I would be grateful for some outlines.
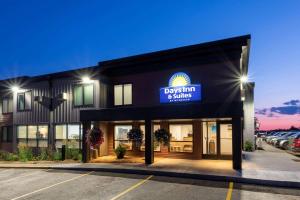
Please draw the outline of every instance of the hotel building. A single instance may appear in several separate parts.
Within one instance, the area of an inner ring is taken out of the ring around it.
[[[128,154],[141,156],[145,156],[146,164],[154,163],[154,156],[172,157],[188,159],[231,159],[234,169],[242,169],[242,155],[243,143],[248,140],[254,142],[254,114],[253,95],[254,83],[247,82],[250,44],[250,35],[237,37],[171,49],[100,62],[95,66],[74,70],[30,77],[26,76],[2,80],[0,91],[1,105],[0,122],[1,132],[0,149],[7,151],[16,151],[18,144],[24,143],[33,148],[44,148],[49,147],[60,148],[65,140],[73,141],[77,148],[82,149],[83,161],[88,163],[91,159],[90,150],[85,139],[88,130],[93,126],[99,127],[104,132],[104,141],[100,147],[100,156],[114,155],[114,148],[120,144],[127,148]],[[144,133],[143,141],[141,147],[137,150],[127,138],[127,132],[134,127],[139,127]],[[164,128],[170,132],[170,143],[168,147],[155,143],[153,132],[160,128]]]

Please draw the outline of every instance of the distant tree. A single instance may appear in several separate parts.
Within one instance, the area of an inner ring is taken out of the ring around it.
[[[260,123],[257,117],[254,117],[254,123],[255,131],[259,131]]]
[[[295,127],[296,126],[291,126],[289,130],[292,131],[299,131],[300,129]]]

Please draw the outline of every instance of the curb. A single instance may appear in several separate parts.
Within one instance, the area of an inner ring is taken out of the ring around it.
[[[233,176],[212,175],[206,174],[183,173],[177,172],[160,171],[154,170],[133,169],[111,168],[96,168],[90,167],[86,168],[80,167],[50,167],[52,166],[46,167],[35,167],[27,166],[29,167],[24,166],[20,167],[8,167],[0,166],[0,168],[4,168],[27,169],[47,169],[62,170],[85,171],[107,172],[114,173],[136,174],[141,175],[167,176],[168,177],[182,178],[195,179],[204,180],[230,182],[245,184],[276,187],[293,188],[300,189],[300,182],[288,181],[284,181],[268,180],[248,178]]]

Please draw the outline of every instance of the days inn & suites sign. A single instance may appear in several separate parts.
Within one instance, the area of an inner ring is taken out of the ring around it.
[[[173,74],[169,81],[169,87],[160,88],[160,103],[184,102],[199,101],[201,100],[201,85],[199,84],[191,84],[190,78],[189,77],[186,73],[182,72],[178,72],[174,74]]]

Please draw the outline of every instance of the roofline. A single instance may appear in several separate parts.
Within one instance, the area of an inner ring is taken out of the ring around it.
[[[47,80],[56,78],[71,77],[75,75],[73,74],[80,73],[84,73],[88,71],[94,72],[98,70],[99,70],[99,66],[89,66],[91,67],[87,67],[75,69],[58,72],[44,74],[40,75],[32,76],[24,76],[16,77],[5,79],[0,80],[0,84],[4,82],[13,82],[19,80],[30,80],[31,78],[31,81]]]
[[[145,59],[149,58],[153,56],[163,55],[167,55],[177,53],[182,53],[196,49],[198,50],[201,49],[205,49],[207,48],[220,46],[230,44],[237,43],[241,43],[242,46],[248,45],[248,41],[250,41],[252,35],[248,34],[246,35],[245,35],[234,37],[218,40],[207,42],[192,45],[188,45],[179,47],[156,51],[147,53],[134,55],[120,58],[97,62],[99,66],[103,66],[102,67],[101,71],[103,68],[109,68],[108,66],[116,65],[120,65],[120,63],[128,63],[134,61],[134,60]]]

